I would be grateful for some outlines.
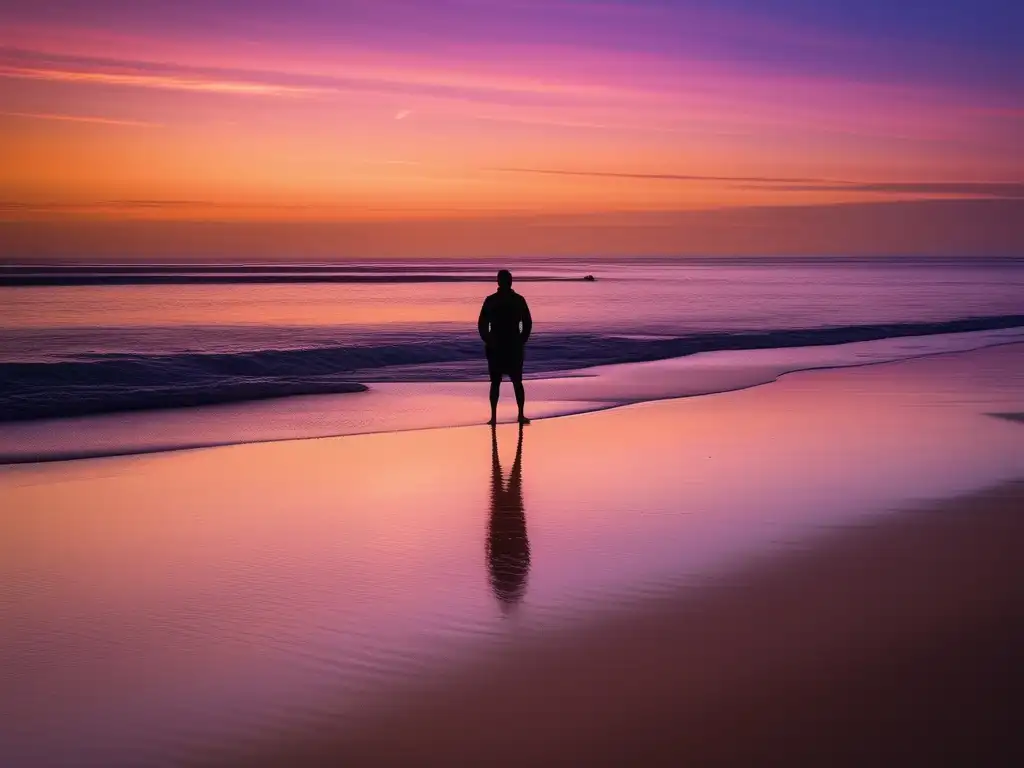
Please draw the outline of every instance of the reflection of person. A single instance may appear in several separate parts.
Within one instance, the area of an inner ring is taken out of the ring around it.
[[[525,593],[526,582],[530,564],[530,551],[526,528],[521,479],[521,467],[523,431],[520,425],[516,453],[507,484],[503,481],[498,449],[496,430],[492,429],[492,470],[490,514],[486,547],[491,586],[503,610],[507,610],[522,600]]]
[[[490,382],[491,425],[496,424],[497,418],[496,414],[502,376],[508,375],[513,385],[518,407],[518,422],[525,425],[530,421],[524,416],[525,393],[522,381],[525,344],[528,340],[532,329],[532,320],[526,300],[512,289],[512,274],[507,270],[502,270],[497,273],[498,291],[488,296],[483,302],[478,321],[478,331],[485,344]]]

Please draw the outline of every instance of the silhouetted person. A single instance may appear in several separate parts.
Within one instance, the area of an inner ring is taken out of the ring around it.
[[[490,380],[490,395],[491,417],[489,423],[493,425],[497,422],[496,414],[502,376],[508,375],[513,385],[518,407],[518,419],[520,424],[530,423],[524,414],[525,393],[522,381],[524,354],[524,348],[532,329],[532,320],[526,300],[512,289],[512,274],[507,270],[502,270],[497,273],[498,290],[483,301],[478,322],[478,330],[485,344]]]
[[[521,467],[523,431],[520,425],[515,459],[506,485],[503,481],[498,450],[496,430],[492,429],[492,469],[490,514],[486,547],[491,586],[502,610],[506,612],[523,599],[530,565],[530,552],[527,534],[521,482]]]

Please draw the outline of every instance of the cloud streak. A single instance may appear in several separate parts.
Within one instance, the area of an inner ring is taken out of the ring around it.
[[[829,183],[829,180],[810,178],[745,177],[739,176],[720,176],[664,173],[666,174],[593,171],[580,171],[556,169],[525,168],[511,167],[494,167],[486,170],[502,172],[515,173],[603,178],[678,181],[733,182],[786,184],[791,183]]]
[[[747,188],[786,192],[848,192],[974,196],[991,197],[1005,199],[1024,199],[1024,182],[943,182],[921,181],[895,182],[873,182],[783,177],[756,177],[658,173],[637,173],[528,168],[500,167],[486,170],[514,173],[636,180],[733,183],[743,185]]]
[[[62,54],[0,46],[0,78],[73,83],[269,97],[318,97],[360,92],[420,96],[507,105],[538,104],[557,106],[574,101],[600,101],[609,98],[609,91],[580,85],[558,85],[507,80],[450,82],[438,73],[402,72],[390,77],[355,76],[185,65],[176,63]]]
[[[811,191],[818,192],[841,191],[873,192],[878,193],[971,196],[977,196],[1007,199],[1024,199],[1024,182],[836,182],[834,183],[782,185],[775,187],[758,187],[762,189],[771,189],[781,191]]]
[[[78,123],[89,123],[105,125],[131,127],[154,128],[164,127],[162,124],[153,122],[99,117],[50,113],[35,113],[11,111],[0,111],[0,116],[28,119],[71,122]]]
[[[136,87],[244,95],[273,96],[309,96],[321,93],[323,89],[289,86],[264,82],[205,79],[177,75],[133,74],[48,68],[39,68],[8,66],[0,66],[0,77],[8,78]]]

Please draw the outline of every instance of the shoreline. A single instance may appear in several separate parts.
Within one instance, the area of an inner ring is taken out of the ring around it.
[[[63,418],[0,422],[0,467],[120,457],[293,441],[468,427],[483,423],[467,416],[483,409],[486,382],[349,383],[349,391],[320,394],[312,393],[166,409],[121,411]],[[535,421],[594,413],[640,404],[738,392],[770,384],[790,375],[900,363],[1024,344],[1020,338],[980,340],[962,333],[939,336],[958,348],[900,352],[885,345],[899,344],[901,337],[836,345],[748,350],[721,350],[659,360],[599,366],[572,371],[553,377],[529,377],[531,419]],[[409,399],[429,403],[432,397],[449,410],[448,417],[388,424],[388,411],[409,411]],[[265,435],[248,438],[228,436],[261,421],[261,414],[275,418],[286,412],[285,423]],[[310,431],[308,425],[296,432],[288,420],[309,424],[309,414],[319,407],[322,418],[337,418],[336,427]],[[63,445],[65,432],[93,442],[92,447],[68,448]],[[515,419],[506,393],[499,412],[499,423],[512,423]],[[126,443],[140,433],[163,435],[146,442]],[[208,438],[195,439],[196,430],[214,429]],[[202,420],[224,420],[224,425],[209,427]],[[364,396],[357,404],[348,398],[354,395]],[[367,424],[366,413],[379,423]]]

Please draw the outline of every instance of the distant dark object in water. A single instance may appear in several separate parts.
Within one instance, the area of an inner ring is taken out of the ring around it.
[[[591,274],[587,274],[583,279],[584,281],[588,281],[593,282],[596,278]]]

